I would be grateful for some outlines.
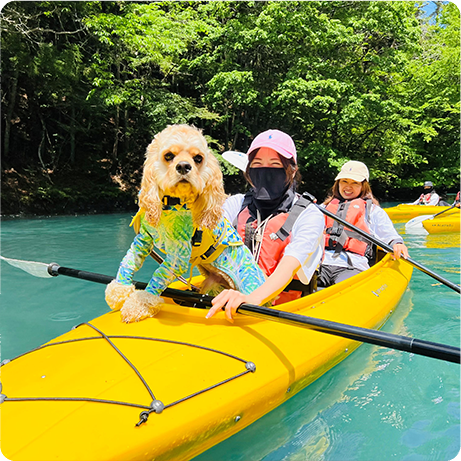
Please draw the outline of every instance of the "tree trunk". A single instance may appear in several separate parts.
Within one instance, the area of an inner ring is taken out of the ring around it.
[[[115,123],[114,121],[115,127],[115,136],[112,154],[114,160],[117,160],[118,156],[119,133],[119,126],[120,112],[120,108],[118,104],[116,107]]]
[[[70,159],[71,165],[75,165],[75,138],[76,128],[75,124],[76,124],[75,118],[76,116],[75,106],[73,105],[72,105],[71,110],[71,114],[70,135]]]
[[[6,159],[9,153],[10,143],[11,126],[12,122],[11,121],[13,114],[15,106],[17,87],[18,80],[19,74],[19,70],[16,68],[13,75],[11,85],[8,106],[5,118],[5,125],[4,142],[3,155]]]

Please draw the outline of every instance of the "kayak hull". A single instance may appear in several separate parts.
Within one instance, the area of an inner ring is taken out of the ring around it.
[[[450,208],[449,206],[436,206],[414,205],[400,204],[396,206],[388,208],[384,208],[384,210],[388,215],[392,221],[396,222],[403,221],[407,221],[418,216],[425,215],[434,215]]]
[[[160,313],[154,318],[131,324],[122,324],[119,312],[111,312],[79,326],[32,352],[17,358],[1,367],[3,393],[8,398],[0,405],[2,453],[10,460],[48,461],[53,460],[188,460],[247,426],[297,393],[349,355],[361,343],[340,337],[270,321],[239,315],[231,326],[222,316],[206,320],[204,310],[179,306],[166,299]],[[404,262],[393,260],[388,256],[369,270],[337,285],[278,307],[282,310],[352,325],[375,329],[381,327],[397,305],[411,277],[412,267]],[[151,413],[143,423],[141,415],[154,400],[152,394],[166,406],[161,413]],[[40,400],[17,400],[33,397]]]
[[[451,214],[445,217],[443,216],[437,217],[433,219],[424,220],[422,223],[423,226],[429,234],[460,232],[460,214],[459,209],[456,214]]]

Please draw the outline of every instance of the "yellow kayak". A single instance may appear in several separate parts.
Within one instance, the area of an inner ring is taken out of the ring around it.
[[[388,208],[384,208],[384,210],[388,215],[392,221],[396,222],[401,221],[407,221],[415,217],[423,215],[434,215],[450,208],[449,206],[437,206],[415,205],[400,204],[396,206]]]
[[[166,298],[157,317],[131,324],[121,323],[119,312],[110,312],[79,326],[39,348],[10,361],[1,367],[2,394],[1,413],[1,451],[9,460],[48,461],[52,460],[99,461],[188,460],[239,431],[267,413],[307,386],[350,354],[362,343],[356,341],[290,325],[239,315],[231,326],[221,314],[218,318],[206,319],[204,310],[181,306]],[[387,256],[369,270],[339,284],[278,307],[282,310],[370,329],[379,329],[391,314],[406,289],[412,274],[412,266]]]
[[[460,232],[460,212],[458,208],[457,211],[453,213],[449,212],[433,219],[429,219],[422,221],[422,225],[430,234],[437,233],[443,233]]]

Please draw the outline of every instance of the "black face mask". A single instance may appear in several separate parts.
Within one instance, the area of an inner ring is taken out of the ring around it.
[[[429,187],[424,187],[424,194],[427,194],[432,192],[434,188],[433,187],[433,186]]]
[[[295,184],[290,187],[286,182],[286,173],[284,168],[273,168],[264,167],[260,168],[249,168],[249,175],[254,187],[252,194],[252,202],[248,207],[255,217],[258,209],[262,219],[266,219],[270,215],[285,211],[291,207],[295,194],[294,192]]]
[[[284,168],[273,168],[263,167],[261,168],[249,168],[249,175],[254,187],[254,198],[259,201],[270,202],[279,201],[288,189],[288,185],[286,182],[286,173]]]

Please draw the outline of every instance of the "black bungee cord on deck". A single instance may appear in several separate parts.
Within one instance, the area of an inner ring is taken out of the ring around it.
[[[117,352],[136,374],[146,388],[153,400],[149,406],[133,403],[111,400],[81,397],[26,397],[10,398],[6,395],[2,393],[2,387],[0,382],[0,405],[4,402],[35,401],[67,401],[101,403],[127,406],[144,409],[139,416],[140,420],[136,423],[136,427],[138,427],[147,421],[151,413],[161,414],[163,410],[183,402],[242,376],[256,371],[256,367],[254,363],[228,353],[196,344],[157,338],[122,335],[107,335],[93,325],[88,322],[84,322],[74,327],[74,329],[84,325],[88,326],[100,334],[101,336],[78,338],[53,343],[49,343],[17,356],[14,360],[25,355],[48,347],[81,341],[103,339]],[[156,341],[192,347],[220,354],[244,363],[246,370],[236,375],[198,391],[169,404],[165,405],[162,401],[158,400],[141,374],[133,364],[110,339],[132,339]],[[5,360],[0,363],[1,367],[12,360]]]

